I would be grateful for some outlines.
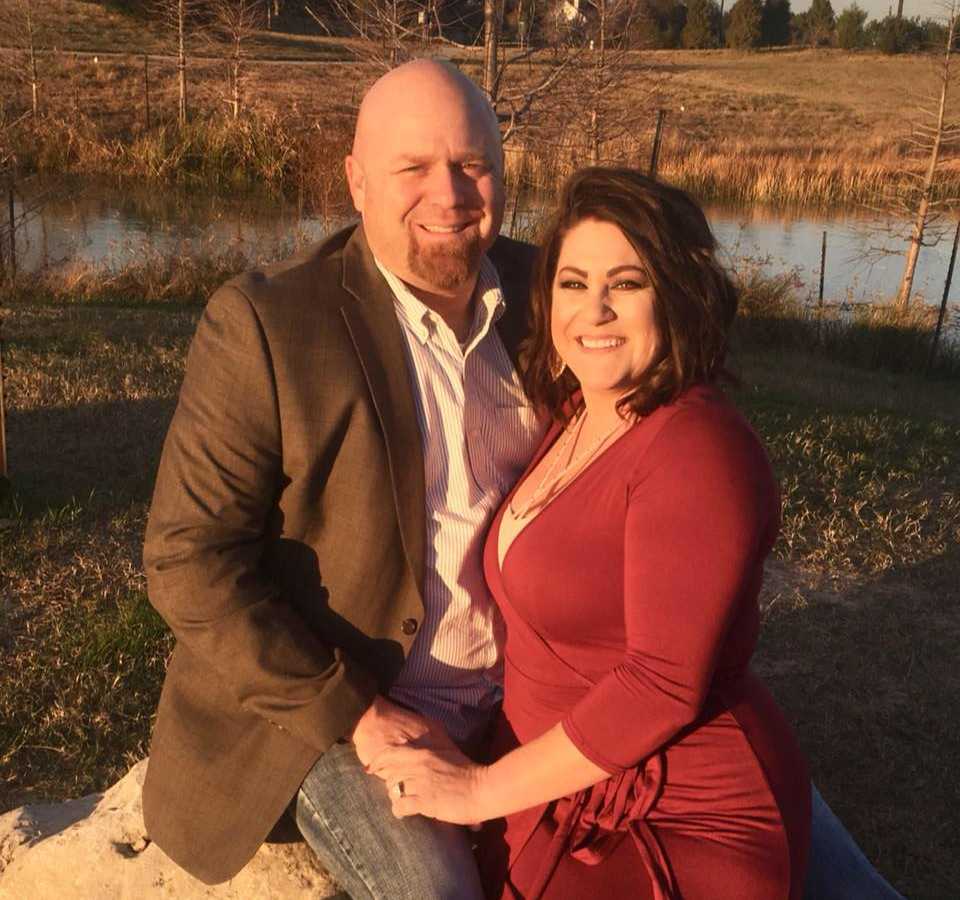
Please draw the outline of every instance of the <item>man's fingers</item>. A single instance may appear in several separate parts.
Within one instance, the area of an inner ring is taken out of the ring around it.
[[[387,771],[405,766],[410,767],[414,762],[421,751],[419,751],[404,744],[387,745],[375,755],[367,766],[368,772],[383,778]]]

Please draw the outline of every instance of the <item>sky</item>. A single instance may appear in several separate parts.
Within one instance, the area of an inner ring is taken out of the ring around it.
[[[903,14],[907,17],[939,17],[942,13],[943,5],[942,0],[904,0]],[[869,19],[882,18],[891,10],[896,13],[897,0],[856,0],[859,6],[867,12]],[[793,12],[802,12],[809,8],[811,0],[791,0],[791,8]],[[835,13],[839,13],[842,9],[851,4],[855,0],[831,0]]]

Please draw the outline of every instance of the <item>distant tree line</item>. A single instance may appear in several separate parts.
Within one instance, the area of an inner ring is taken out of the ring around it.
[[[868,14],[855,2],[836,14],[830,0],[813,0],[808,10],[795,14],[787,0],[607,0],[608,7],[616,7],[616,30],[621,42],[630,48],[753,49],[778,46],[834,46],[849,50],[875,49],[888,54],[914,52],[943,45],[948,30],[945,23],[933,18],[909,18],[894,14],[868,21]],[[591,39],[601,4],[594,0],[348,0],[242,0],[248,6],[256,9],[266,28],[281,27],[286,19],[304,20],[304,9],[309,8],[307,21],[320,22],[330,34],[352,33],[387,16],[408,33],[447,38],[462,43],[477,43],[481,40],[485,8],[495,7],[501,42],[532,46]],[[149,17],[155,11],[159,0],[103,0],[112,6]],[[216,7],[230,6],[232,0],[187,0],[198,18],[214,18]]]

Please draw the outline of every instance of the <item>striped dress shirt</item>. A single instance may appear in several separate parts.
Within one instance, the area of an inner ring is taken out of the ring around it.
[[[475,291],[475,314],[467,339],[462,345],[442,317],[422,303],[399,278],[377,263],[393,293],[396,312],[405,340],[408,369],[422,441],[425,483],[426,551],[423,597],[425,613],[418,635],[389,696],[396,701],[440,721],[456,741],[470,741],[481,733],[501,693],[501,622],[483,577],[482,550],[487,528],[502,499],[521,473],[544,435],[545,425],[527,401],[518,376],[494,325],[505,309],[498,272],[484,256]]]

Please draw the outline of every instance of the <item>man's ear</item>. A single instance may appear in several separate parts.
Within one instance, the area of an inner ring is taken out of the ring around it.
[[[362,214],[363,210],[365,191],[365,176],[361,165],[357,159],[352,155],[348,155],[345,159],[345,170],[347,182],[354,206],[357,212]]]

